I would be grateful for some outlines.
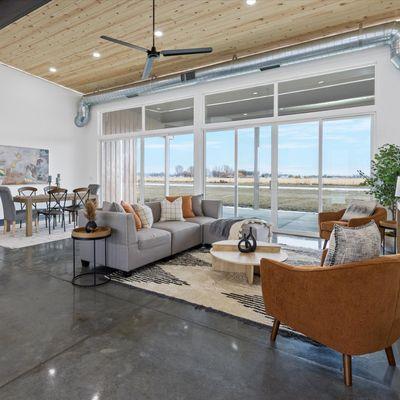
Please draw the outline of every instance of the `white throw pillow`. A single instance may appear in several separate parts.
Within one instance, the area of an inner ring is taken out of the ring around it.
[[[139,217],[142,223],[142,227],[145,228],[150,228],[153,224],[153,214],[151,208],[146,205],[136,203],[138,204],[133,204],[133,206],[134,210]]]
[[[169,200],[165,199],[161,202],[161,215],[160,222],[169,221],[185,221],[184,216],[183,218],[182,201],[182,197],[178,197],[178,198],[171,202]]]
[[[359,201],[354,201],[350,203],[341,219],[344,221],[348,221],[354,218],[362,218],[370,216],[373,214],[377,204],[376,201],[358,200]]]

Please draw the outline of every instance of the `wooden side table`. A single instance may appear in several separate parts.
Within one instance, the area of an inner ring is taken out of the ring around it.
[[[97,279],[96,262],[96,240],[104,240],[104,255],[105,265],[107,262],[107,238],[111,236],[112,230],[108,227],[97,227],[95,231],[90,233],[86,233],[85,227],[74,228],[71,235],[73,242],[73,275],[72,284],[77,286],[84,287],[93,287],[101,285],[106,283],[111,280],[109,276],[102,274],[103,280],[99,283]],[[75,240],[91,240],[93,243],[93,258],[94,262],[93,271],[76,275],[75,248]],[[77,282],[80,278],[89,275],[93,275],[93,284],[81,284]],[[106,264],[104,267],[107,268]]]
[[[394,252],[397,253],[397,221],[393,220],[387,220],[385,221],[380,221],[379,223],[379,227],[384,230],[383,231],[383,244],[382,242],[383,248],[383,252],[385,255],[385,234],[387,229],[393,231],[395,235],[394,238]]]

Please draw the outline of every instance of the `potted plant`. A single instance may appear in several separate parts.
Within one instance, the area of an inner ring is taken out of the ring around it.
[[[88,221],[85,227],[86,232],[89,233],[96,231],[97,225],[95,221],[96,217],[96,214],[97,204],[95,200],[87,200],[85,204],[85,212],[84,214]]]
[[[391,211],[393,219],[395,219],[396,211],[396,203],[397,199],[395,195],[397,177],[400,176],[400,146],[392,144],[385,144],[384,146],[380,147],[371,162],[371,177],[361,171],[358,171],[364,179],[363,184],[368,185],[369,189],[368,193],[374,196],[375,199],[382,205],[386,207]]]

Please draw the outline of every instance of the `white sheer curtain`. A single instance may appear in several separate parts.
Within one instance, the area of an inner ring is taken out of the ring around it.
[[[132,139],[126,139],[103,141],[101,143],[101,185],[103,189],[102,194],[102,200],[119,202],[122,200],[132,203],[136,200],[135,185],[135,176],[134,151],[135,145],[133,137]]]

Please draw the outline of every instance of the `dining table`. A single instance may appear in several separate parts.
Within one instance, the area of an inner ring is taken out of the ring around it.
[[[33,209],[35,204],[54,202],[54,198],[49,198],[49,194],[41,194],[37,195],[25,196],[17,195],[13,197],[13,201],[25,205],[26,217],[26,236],[32,236],[33,228]],[[75,197],[74,193],[68,193],[66,199],[68,201],[74,201]],[[97,201],[97,195],[90,195],[89,198]]]

